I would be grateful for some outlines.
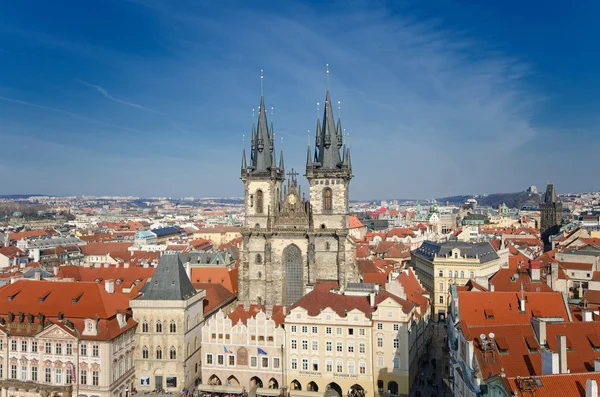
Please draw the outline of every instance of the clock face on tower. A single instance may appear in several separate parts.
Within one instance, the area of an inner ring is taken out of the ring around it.
[[[297,200],[297,196],[294,194],[290,194],[287,199],[288,203],[292,205],[296,204]]]

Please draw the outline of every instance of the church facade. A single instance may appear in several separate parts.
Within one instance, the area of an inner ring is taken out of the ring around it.
[[[246,159],[245,148],[242,155],[241,178],[244,184],[245,210],[245,222],[242,230],[243,244],[239,274],[238,300],[246,306],[257,304],[269,306],[278,305],[291,305],[311,290],[317,280],[337,281],[342,288],[349,282],[356,282],[358,278],[355,256],[355,244],[349,233],[348,193],[352,172],[349,148],[344,145],[340,118],[335,123],[330,95],[327,90],[323,119],[317,121],[314,153],[308,146],[306,172],[309,188],[309,201],[303,194],[297,180],[298,173],[292,170],[286,176],[282,151],[276,161],[273,124],[268,125],[264,99],[261,95],[257,124],[252,127],[250,159]]]

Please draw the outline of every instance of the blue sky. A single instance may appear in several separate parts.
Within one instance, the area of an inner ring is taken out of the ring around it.
[[[342,124],[350,136],[354,174],[350,198],[428,198],[459,194],[519,191],[533,184],[541,188],[550,180],[556,183],[559,192],[598,190],[600,135],[600,55],[598,48],[600,3],[591,0],[572,3],[505,0],[478,2],[461,0],[300,2],[284,1],[193,1],[119,0],[96,2],[23,0],[5,3],[0,17],[0,141],[2,146],[0,194],[21,193],[164,196],[240,196],[243,190],[239,175],[242,136],[251,132],[252,110],[258,106],[260,93],[259,72],[264,68],[265,96],[278,137],[282,137],[287,168],[304,168],[308,130],[314,135],[317,102],[325,101],[325,63],[330,63],[332,100],[341,102]]]

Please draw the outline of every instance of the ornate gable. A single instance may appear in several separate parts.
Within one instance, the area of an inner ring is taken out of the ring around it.
[[[52,325],[48,327],[37,335],[38,338],[65,339],[76,339],[73,335],[69,333],[56,324],[52,324]]]
[[[297,229],[298,228],[307,228],[309,225],[310,204],[303,199],[296,178],[298,173],[293,170],[287,174],[289,176],[287,185],[284,189],[284,197],[283,202],[278,205],[277,210],[274,215],[274,226],[276,227]]]

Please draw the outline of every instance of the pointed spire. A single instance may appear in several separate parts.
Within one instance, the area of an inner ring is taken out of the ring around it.
[[[347,154],[346,155],[347,161],[345,162],[347,167],[351,169],[352,166],[351,163],[350,148],[347,148],[346,151]]]
[[[241,171],[246,170],[247,166],[246,160],[245,147],[243,150],[242,158]]]
[[[319,158],[320,168],[325,169],[336,169],[341,164],[341,160],[338,143],[338,139],[331,100],[330,92],[327,90],[323,121],[323,126],[321,132],[322,138],[319,143]]]
[[[261,69],[261,93],[260,106],[258,110],[258,118],[256,132],[256,144],[253,153],[253,165],[255,169],[255,172],[268,172],[274,164],[274,158],[273,149],[274,143],[268,127],[266,109],[264,99],[263,72]],[[253,134],[255,133],[253,129]]]
[[[280,152],[279,167],[279,168],[281,171],[282,173],[284,169],[284,166],[283,151],[281,148]]]

